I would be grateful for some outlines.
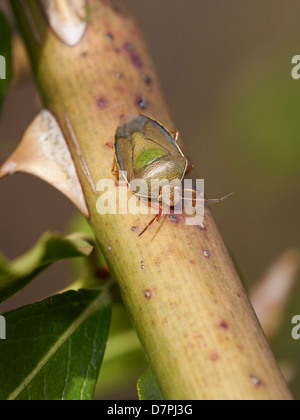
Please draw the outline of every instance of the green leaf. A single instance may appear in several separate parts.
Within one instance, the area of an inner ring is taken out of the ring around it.
[[[93,288],[101,286],[105,282],[109,281],[110,275],[105,259],[98,246],[94,246],[92,253],[85,259],[70,259],[68,262],[73,279],[77,279],[71,287],[75,290],[81,288]],[[86,218],[79,213],[71,220],[67,232],[82,232],[88,237],[90,237],[92,242],[97,243],[93,232]]]
[[[71,291],[19,309],[5,314],[7,339],[0,342],[0,400],[91,400],[93,396],[100,367],[104,354],[110,321],[111,304],[108,292],[97,290],[81,290],[77,292]]]
[[[95,397],[96,399],[105,400],[113,394],[118,396],[122,399],[126,394],[126,399],[135,398],[134,387],[141,373],[148,368],[147,362],[140,343],[131,323],[124,305],[119,303],[114,303],[112,310],[112,317],[107,347],[101,369],[101,376],[99,382],[97,383]]]
[[[0,111],[2,106],[5,96],[6,95],[11,78],[12,68],[11,64],[12,58],[11,35],[10,27],[4,15],[0,11]]]
[[[0,254],[0,303],[11,297],[22,289],[47,267],[51,264],[59,260],[69,258],[89,255],[92,251],[93,247],[85,236],[73,235],[64,238],[54,233],[46,232],[40,239],[36,245],[27,253],[23,256],[13,261],[6,260],[4,256]]]
[[[137,385],[139,399],[142,400],[164,400],[164,398],[155,377],[153,373],[150,369],[147,369],[146,371],[140,378]]]

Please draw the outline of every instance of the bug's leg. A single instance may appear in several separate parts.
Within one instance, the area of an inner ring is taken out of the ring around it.
[[[150,225],[152,225],[154,221],[159,221],[159,220],[161,217],[163,213],[163,209],[160,205],[159,212],[159,213],[155,215],[155,216],[148,224],[138,236],[139,236],[139,237],[143,235]]]
[[[117,171],[117,163],[115,157],[114,160],[113,165],[111,171],[112,175],[116,177],[117,178],[115,182],[115,186],[126,186],[127,184],[127,182],[125,181],[120,181],[120,175],[121,175],[119,171]]]
[[[171,131],[171,133],[176,143],[177,143],[180,137],[180,132],[178,131]]]
[[[112,174],[117,178],[115,182],[115,186],[127,186],[127,181],[123,179],[122,181],[120,178],[122,174],[118,171],[117,171],[114,169],[112,169]]]
[[[111,171],[112,174],[117,177],[118,181],[120,177],[120,175],[119,171],[117,171],[117,165],[116,158],[114,158],[113,165]]]
[[[189,165],[191,166],[188,166],[185,173],[187,174],[188,173],[192,171],[195,167],[194,165]]]

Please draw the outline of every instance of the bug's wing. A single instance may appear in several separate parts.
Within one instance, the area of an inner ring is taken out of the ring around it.
[[[144,167],[135,174],[136,178],[140,178],[146,180],[148,187],[149,196],[150,198],[150,193],[153,194],[159,186],[161,182],[166,180],[169,182],[176,179],[182,181],[184,175],[186,170],[187,164],[187,160],[183,157],[172,156],[168,155],[154,161],[148,165]]]
[[[122,137],[117,137],[115,141],[115,150],[117,161],[121,171],[126,171],[127,173],[127,180],[130,182],[131,179],[133,179],[133,164],[132,160],[133,158],[132,141],[130,138]]]
[[[164,127],[157,122],[153,120],[147,118],[147,120],[144,126],[143,130],[145,137],[151,140],[159,145],[172,154],[178,155],[178,154],[182,155],[182,153],[172,136]]]
[[[187,164],[187,160],[183,157],[179,157],[179,158],[171,156],[166,156],[154,161],[150,164],[144,167],[136,174],[137,178],[142,178],[146,180],[158,179],[160,181],[166,179],[169,181],[176,179],[182,180],[186,170]]]

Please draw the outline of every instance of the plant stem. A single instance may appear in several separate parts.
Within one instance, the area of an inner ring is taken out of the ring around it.
[[[120,115],[130,113],[146,115],[161,122],[172,131],[176,129],[164,97],[150,57],[137,24],[123,1],[103,0],[89,0],[87,29],[79,44],[72,48],[63,43],[50,28],[36,0],[10,1],[27,46],[32,64],[45,106],[55,115],[64,133],[74,160],[90,213],[90,221],[110,270],[122,289],[123,298],[153,370],[166,399],[290,399],[291,395],[282,376],[210,212],[206,210],[205,226],[187,226],[181,216],[176,222],[166,219],[152,225],[140,239],[138,234],[150,219],[152,215],[99,215],[96,209],[97,196],[93,188],[102,178],[112,178],[113,151],[106,146],[106,142],[113,142]]]

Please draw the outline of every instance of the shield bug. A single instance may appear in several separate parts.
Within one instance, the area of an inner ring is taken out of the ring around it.
[[[115,157],[114,163],[112,171],[114,175],[118,176],[120,172],[126,172],[126,181],[128,184],[135,179],[141,179],[146,181],[147,189],[134,194],[146,199],[157,199],[159,206],[159,211],[140,234],[140,237],[152,223],[156,220],[158,221],[163,213],[163,204],[162,200],[164,187],[162,182],[166,179],[169,190],[169,206],[174,207],[182,198],[182,186],[170,186],[170,182],[177,179],[181,183],[186,173],[194,167],[188,167],[188,161],[181,150],[177,142],[179,137],[179,132],[170,132],[163,125],[152,119],[142,115],[130,115],[122,118],[121,122],[116,132],[114,145]],[[201,200],[208,202],[215,201],[219,202],[228,197],[227,196],[220,199],[206,200]]]

